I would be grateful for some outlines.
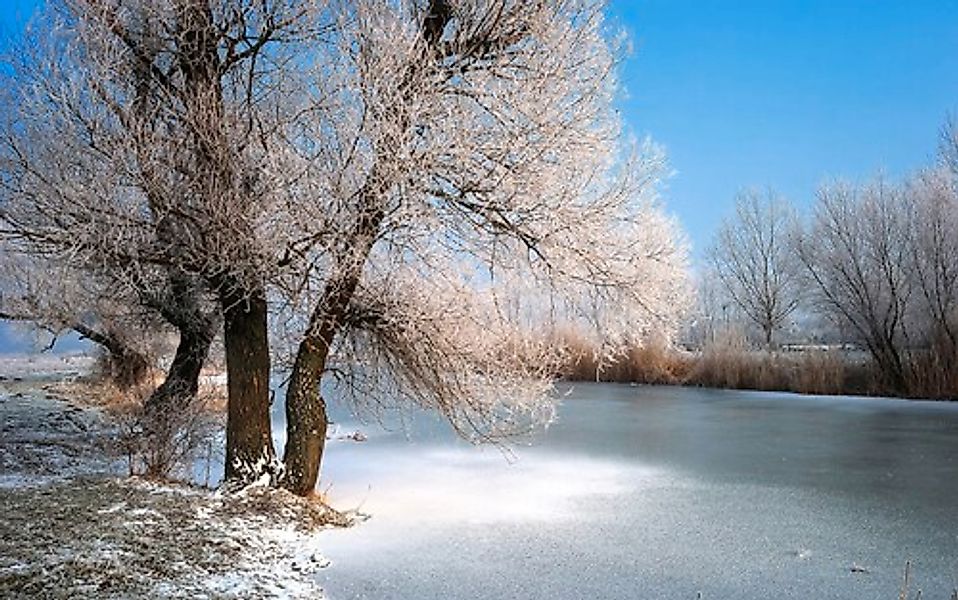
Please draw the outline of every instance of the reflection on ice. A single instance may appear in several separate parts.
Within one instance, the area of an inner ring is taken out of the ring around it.
[[[581,456],[546,453],[533,449],[525,449],[508,458],[494,449],[426,447],[398,453],[371,448],[333,447],[330,452],[327,469],[320,487],[327,491],[331,504],[341,507],[361,506],[377,519],[403,521],[484,523],[504,521],[556,520],[575,516],[575,501],[623,492],[629,481],[639,474],[637,468],[618,462]]]

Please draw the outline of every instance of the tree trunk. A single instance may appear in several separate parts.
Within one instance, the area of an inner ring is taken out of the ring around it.
[[[275,475],[276,463],[271,434],[270,415],[270,361],[267,330],[267,306],[264,292],[260,291],[244,298],[225,292],[221,295],[225,320],[224,337],[228,385],[227,443],[225,473],[226,479],[250,484],[264,474]]]
[[[359,283],[363,266],[373,243],[373,232],[377,229],[382,218],[381,211],[362,217],[358,225],[350,258],[341,261],[352,266],[328,283],[320,301],[311,315],[306,334],[299,346],[286,396],[287,441],[284,453],[285,469],[282,486],[299,495],[309,495],[314,489],[318,478],[325,442],[327,423],[326,407],[319,388],[331,347],[342,326],[348,306]]]
[[[194,327],[179,329],[180,336],[175,355],[164,381],[150,396],[145,403],[146,410],[164,410],[168,408],[177,409],[189,403],[197,394],[199,376],[207,358],[213,338],[212,323],[208,328]]]
[[[350,247],[337,260],[342,269],[340,276],[328,282],[320,300],[310,317],[307,332],[299,346],[286,396],[287,440],[284,455],[285,468],[282,482],[284,487],[299,495],[307,495],[313,492],[318,479],[325,442],[327,423],[326,406],[320,392],[321,377],[325,369],[330,349],[341,329],[346,312],[356,290],[365,264],[385,214],[379,202],[386,189],[380,187],[387,178],[374,167],[361,193],[363,212],[359,215],[350,239]],[[441,36],[453,13],[450,4],[444,0],[430,0],[421,26],[424,38],[431,49],[438,49]],[[409,124],[403,120],[399,129],[403,129]],[[410,69],[419,67],[413,62]]]
[[[901,355],[895,346],[894,342],[883,336],[875,336],[878,338],[870,346],[870,350],[874,363],[878,370],[877,381],[879,387],[878,392],[883,394],[898,395],[908,394],[908,380]]]
[[[98,331],[81,323],[73,323],[72,329],[85,338],[101,346],[107,353],[105,360],[105,369],[110,380],[122,390],[127,390],[143,382],[148,376],[150,369],[150,362],[144,355],[126,345],[125,343],[108,331]]]
[[[303,496],[311,494],[316,486],[324,449],[328,421],[325,402],[321,395],[319,385],[328,352],[326,348],[303,341],[298,350],[286,395],[287,440],[284,452],[285,467],[283,485],[293,493]]]
[[[143,429],[147,452],[146,476],[163,479],[167,478],[182,459],[181,450],[183,436],[189,436],[196,418],[201,418],[194,405],[198,390],[198,379],[213,339],[212,322],[207,322],[205,328],[195,324],[180,330],[180,338],[174,358],[164,382],[156,388],[144,404]]]

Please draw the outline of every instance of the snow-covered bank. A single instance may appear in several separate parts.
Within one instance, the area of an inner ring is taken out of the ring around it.
[[[0,525],[0,597],[195,598],[247,598],[251,597],[316,598],[322,591],[313,576],[328,564],[319,548],[318,530],[334,517],[282,492],[260,490],[227,497],[196,489],[156,485],[133,479],[81,479],[51,486],[0,490],[0,508],[5,516]]]
[[[101,409],[82,405],[62,394],[57,382],[62,381],[55,372],[46,371],[28,372],[23,367],[28,361],[19,361],[13,365],[8,361],[3,361],[0,371],[0,442],[0,488],[20,488],[57,483],[92,474],[118,474],[123,469],[112,456],[108,446],[114,432],[113,425]],[[70,377],[78,375],[76,370],[68,372]]]
[[[162,485],[124,477],[126,463],[110,451],[117,430],[107,412],[71,395],[63,382],[86,372],[82,362],[57,360],[50,364],[22,357],[0,360],[0,535],[0,598],[246,598],[250,597],[315,598],[323,596],[315,573],[329,564],[320,551],[320,530],[329,525],[348,525],[348,518],[321,505],[280,491],[255,488],[228,494],[193,487]]]

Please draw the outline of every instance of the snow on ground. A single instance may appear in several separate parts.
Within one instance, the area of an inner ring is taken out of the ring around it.
[[[162,485],[123,476],[126,464],[109,451],[116,431],[107,413],[70,395],[62,381],[79,376],[88,365],[76,360],[45,363],[23,358],[0,360],[0,515],[0,598],[244,598],[251,597],[314,598],[323,595],[315,573],[329,564],[319,550],[320,530],[330,525],[348,525],[350,519],[327,508],[280,491],[252,488],[235,494],[184,486]]]
[[[100,409],[84,407],[63,395],[56,380],[1,375],[6,381],[0,380],[0,488],[20,488],[66,481],[83,474],[96,473],[117,473],[122,471],[108,450],[113,431],[112,425]]]
[[[89,372],[95,360],[90,356],[83,354],[30,354],[28,355],[0,355],[0,382],[14,382],[26,380],[57,380],[72,379]]]

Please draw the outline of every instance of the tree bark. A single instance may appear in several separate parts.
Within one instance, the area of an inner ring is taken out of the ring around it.
[[[324,448],[327,425],[326,406],[320,392],[320,384],[332,344],[342,328],[349,305],[358,286],[364,265],[384,214],[375,210],[359,218],[349,257],[341,257],[340,263],[350,265],[340,276],[328,282],[319,302],[311,315],[306,335],[299,346],[286,396],[287,442],[284,451],[284,464],[283,486],[300,496],[312,494],[317,482]]]
[[[244,484],[251,483],[267,473],[273,479],[277,468],[270,427],[270,362],[267,323],[268,310],[264,283],[252,284],[256,276],[245,279],[222,274],[224,269],[237,267],[241,270],[249,264],[240,252],[216,256],[217,261],[225,259],[231,262],[204,274],[219,294],[224,318],[224,341],[227,371],[228,405],[225,478]],[[183,78],[185,122],[191,137],[189,146],[193,167],[187,178],[200,198],[204,210],[226,222],[242,227],[242,215],[225,209],[244,207],[244,202],[235,196],[234,170],[241,162],[234,152],[236,146],[228,141],[229,125],[225,117],[222,86],[223,66],[219,51],[222,34],[216,27],[211,0],[177,0],[173,3],[177,27],[177,67]],[[186,235],[177,239],[188,252],[207,253],[208,248],[193,249],[189,243],[195,236]],[[251,231],[244,231],[239,240],[256,239]]]
[[[165,320],[178,330],[179,340],[175,354],[164,381],[145,402],[146,411],[161,413],[167,410],[177,410],[188,407],[198,392],[198,379],[209,353],[215,334],[215,319],[203,309],[201,291],[196,279],[177,269],[171,269],[169,274],[170,296],[166,298],[158,298],[144,295],[144,302],[159,312]]]
[[[201,324],[180,328],[179,333],[180,337],[172,363],[162,384],[154,390],[144,404],[148,423],[159,425],[158,430],[165,430],[163,424],[176,414],[188,409],[197,396],[199,385],[199,376],[208,356],[213,337],[213,324],[209,320]]]
[[[213,337],[211,322],[206,329],[193,326],[181,329],[176,353],[163,383],[153,391],[144,404],[143,427],[148,446],[150,459],[146,461],[146,476],[166,479],[176,465],[177,437],[188,431],[192,418],[196,416],[194,404],[199,386],[199,376],[208,354]]]
[[[306,335],[299,346],[286,396],[287,441],[284,453],[283,486],[299,495],[309,495],[314,489],[318,478],[324,448],[327,425],[326,406],[320,392],[321,379],[333,343],[342,326],[347,309],[358,285],[365,259],[372,245],[372,232],[377,228],[382,216],[378,214],[361,220],[358,237],[354,246],[354,258],[353,267],[328,283],[321,299],[311,316]]]
[[[283,485],[293,493],[303,496],[311,494],[315,488],[322,460],[328,423],[325,403],[319,387],[328,352],[325,348],[303,342],[298,350],[286,395],[287,441],[284,450],[284,466]]]
[[[228,387],[227,447],[225,473],[227,479],[249,484],[264,474],[275,475],[276,463],[271,434],[270,413],[270,361],[267,331],[267,305],[264,292],[260,291],[245,297],[236,297],[228,292],[221,293],[224,318],[224,342],[226,359]]]

